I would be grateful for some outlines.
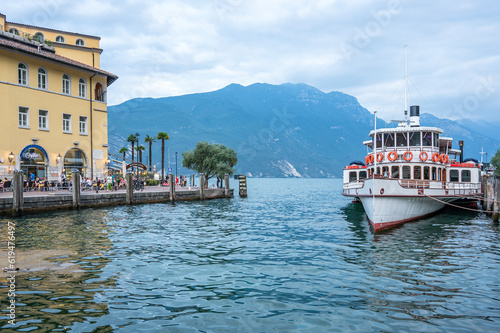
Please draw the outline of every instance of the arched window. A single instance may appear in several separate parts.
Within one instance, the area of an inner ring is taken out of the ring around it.
[[[23,85],[28,85],[28,66],[23,63],[19,63],[18,66],[18,84]]]
[[[79,80],[79,97],[85,98],[86,96],[86,83],[85,79],[81,78]]]
[[[63,94],[70,94],[71,80],[69,75],[65,74],[64,74],[62,78],[62,90]]]
[[[82,39],[80,38],[76,40],[76,45],[79,46],[85,46],[85,41]]]
[[[98,101],[104,102],[104,92],[102,84],[98,82],[95,87],[95,99]]]
[[[38,32],[36,33],[35,34],[33,38],[35,38],[33,39],[41,43],[43,43],[45,40],[45,38],[43,34],[44,33]]]
[[[9,33],[11,33],[15,35],[20,35],[20,33],[18,29],[14,28],[10,28],[9,31]]]
[[[59,36],[56,37],[56,42],[61,43],[65,43],[65,39],[64,36],[59,35]]]
[[[45,70],[46,69],[40,68],[38,70],[38,88],[41,89],[47,89],[47,74]]]

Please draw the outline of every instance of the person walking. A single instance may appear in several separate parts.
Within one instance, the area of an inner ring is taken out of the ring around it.
[[[107,179],[107,191],[112,191],[113,179],[113,177],[111,173],[109,173]]]

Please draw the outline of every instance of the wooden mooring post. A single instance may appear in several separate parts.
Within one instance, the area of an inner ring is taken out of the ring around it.
[[[175,200],[175,193],[176,179],[173,174],[169,174],[169,194],[170,202],[174,202]]]
[[[126,203],[130,205],[131,204],[133,203],[133,175],[129,173],[128,175],[127,173],[125,177],[126,181]]]
[[[24,202],[23,195],[24,187],[23,176],[21,171],[14,171],[13,180],[12,178],[13,198],[13,202],[12,211],[13,215],[21,215],[23,211],[23,200]]]
[[[72,178],[73,184],[72,189],[73,205],[73,209],[79,209],[80,207],[80,173],[78,172],[72,172]]]
[[[199,183],[200,183],[199,189],[200,187],[200,200],[204,200],[205,198],[205,181],[204,174],[202,173],[200,174],[199,175],[200,179]]]
[[[495,222],[499,222],[499,212],[500,190],[500,176],[485,176],[482,183],[483,187],[483,195],[482,206],[487,215],[492,217]]]
[[[496,176],[494,183],[495,183],[494,188],[494,192],[493,199],[494,197],[493,208],[493,218],[494,222],[498,222],[499,220],[499,211],[500,191],[500,176]]]
[[[247,183],[246,176],[244,175],[239,175],[239,196],[242,197],[247,197]]]

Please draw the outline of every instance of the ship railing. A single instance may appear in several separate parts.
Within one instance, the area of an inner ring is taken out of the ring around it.
[[[363,187],[364,185],[364,181],[362,180],[358,180],[360,181],[354,181],[344,184],[343,187],[345,189],[358,189]]]
[[[398,181],[403,188],[430,188],[430,181],[428,180],[418,180],[406,179],[402,179]]]

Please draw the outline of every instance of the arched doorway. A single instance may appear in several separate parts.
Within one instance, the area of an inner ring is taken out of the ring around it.
[[[63,167],[64,167],[63,171],[68,179],[69,175],[70,176],[73,171],[78,171],[84,177],[86,174],[87,160],[83,151],[77,148],[73,148],[68,150],[65,155],[63,159]]]
[[[35,177],[42,178],[47,176],[48,156],[44,148],[40,146],[36,145],[27,145],[22,151],[20,155],[20,168],[26,178],[28,178],[31,173],[33,173]]]
[[[98,82],[95,87],[95,99],[98,101],[104,102],[105,101],[104,94],[105,96],[102,84]]]

